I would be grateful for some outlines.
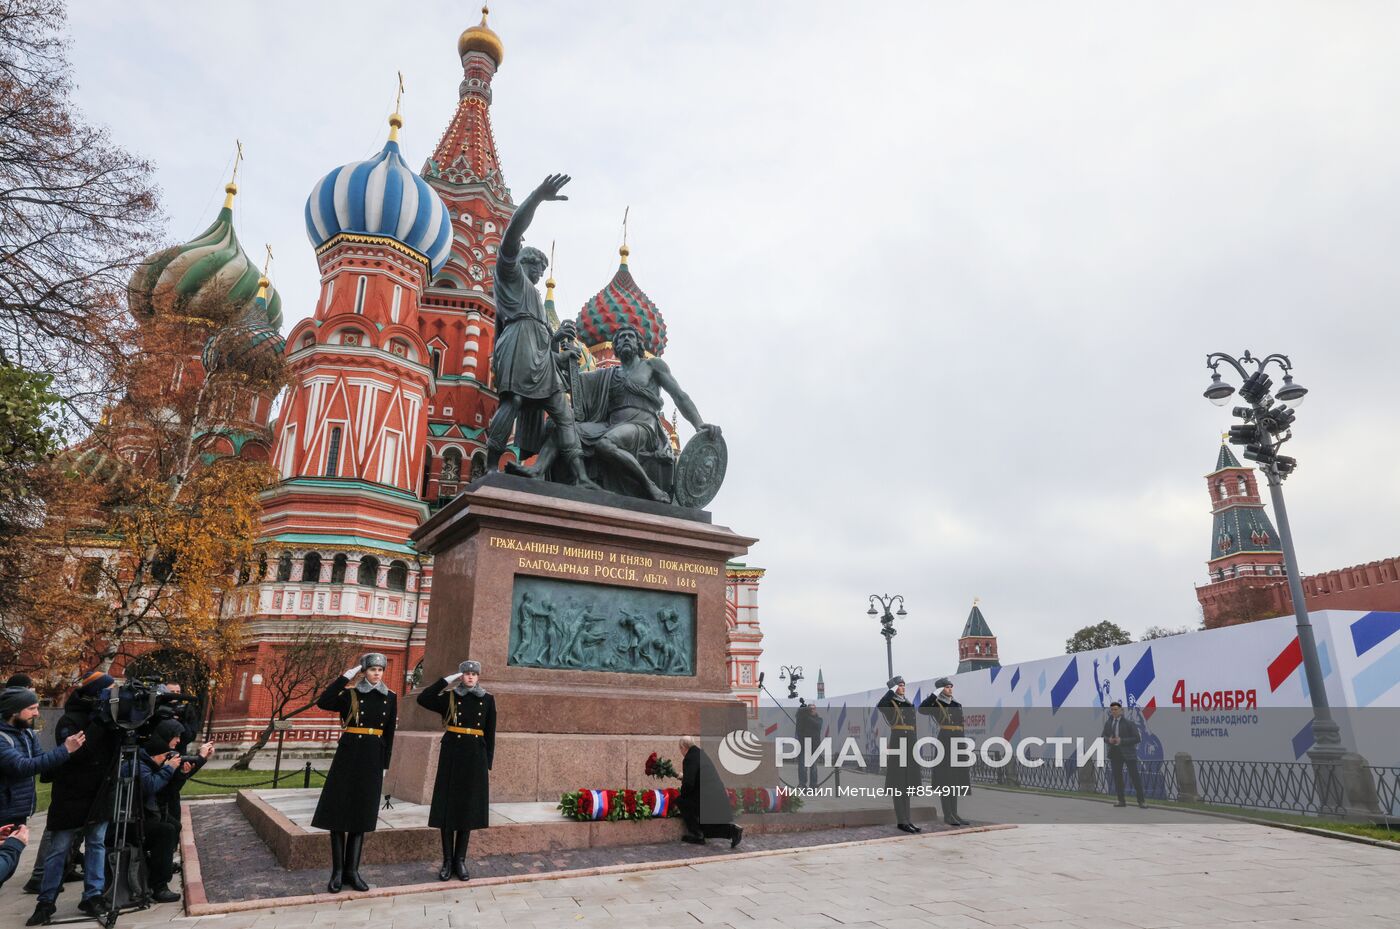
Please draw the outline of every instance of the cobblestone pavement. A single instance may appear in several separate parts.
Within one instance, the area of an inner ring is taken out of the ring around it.
[[[187,919],[174,904],[122,916],[119,926],[129,929],[199,924],[204,929],[318,929],[323,926],[387,929],[458,929],[464,927],[655,929],[658,925],[732,927],[736,929],[985,929],[989,926],[1106,929],[1166,929],[1176,927],[1390,929],[1400,908],[1400,857],[1392,850],[1259,826],[1204,819],[1198,824],[1024,825],[1012,830],[948,836],[930,835],[748,858],[716,857],[677,868],[489,886],[457,885],[443,891]],[[11,884],[0,895],[0,927],[21,926],[34,901]],[[219,868],[205,867],[206,882],[219,882]]]

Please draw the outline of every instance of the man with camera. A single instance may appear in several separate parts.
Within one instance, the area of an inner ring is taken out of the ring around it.
[[[98,708],[101,694],[114,684],[114,678],[100,671],[87,675],[64,704],[64,714],[55,727],[55,739],[63,742],[76,733],[83,734],[83,745],[50,775],[53,787],[43,843],[48,849],[43,855],[38,903],[26,926],[47,925],[55,912],[70,848],[80,837],[84,844],[84,888],[79,908],[85,915],[97,917],[107,909],[102,898],[105,888],[105,838],[114,803],[116,761],[120,747],[119,737],[99,719]]]
[[[140,786],[140,819],[143,851],[146,857],[152,900],[157,903],[177,902],[181,895],[168,887],[173,874],[174,854],[178,846],[180,827],[178,816],[172,817],[169,813],[172,803],[177,811],[179,790],[191,775],[213,751],[213,743],[205,743],[195,758],[183,758],[178,749],[184,737],[182,721],[167,717],[154,725],[151,734],[138,750],[133,769],[123,771],[123,775],[135,777]]]

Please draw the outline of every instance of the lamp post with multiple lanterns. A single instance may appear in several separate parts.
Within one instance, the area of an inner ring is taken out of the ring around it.
[[[1296,459],[1279,454],[1280,448],[1291,439],[1296,410],[1309,391],[1293,380],[1293,366],[1287,355],[1273,354],[1258,359],[1246,351],[1239,359],[1226,353],[1211,353],[1205,361],[1213,376],[1204,396],[1218,406],[1224,406],[1236,392],[1236,387],[1222,379],[1221,365],[1234,370],[1242,380],[1237,395],[1247,404],[1233,408],[1233,415],[1243,422],[1230,427],[1228,441],[1243,448],[1243,458],[1254,462],[1265,477],[1278,526],[1288,584],[1295,611],[1300,648],[1314,716],[1312,726],[1315,745],[1307,752],[1314,762],[1336,764],[1343,753],[1339,727],[1332,716],[1312,624],[1309,618],[1281,483],[1296,469]],[[1267,369],[1275,365],[1284,378],[1276,391]]]
[[[893,678],[892,645],[892,638],[897,634],[894,625],[896,617],[902,618],[907,615],[904,606],[904,601],[902,595],[880,595],[872,594],[869,598],[870,605],[867,615],[873,618],[879,616],[881,627],[880,634],[885,638],[887,649],[887,678]],[[890,609],[898,603],[898,609],[893,614]],[[883,614],[875,607],[878,602],[881,606]]]

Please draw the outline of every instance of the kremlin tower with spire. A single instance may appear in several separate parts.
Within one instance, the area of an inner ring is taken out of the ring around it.
[[[1267,513],[1258,488],[1255,469],[1242,465],[1223,438],[1212,471],[1205,476],[1213,519],[1207,568],[1210,582],[1195,588],[1205,628],[1214,628],[1291,614],[1294,610],[1278,534]],[[1301,583],[1308,610],[1400,611],[1400,558],[1391,558],[1301,577]]]
[[[501,239],[515,206],[504,178],[491,126],[492,82],[504,58],[504,45],[483,19],[460,35],[456,46],[463,70],[455,112],[418,174],[409,167],[398,136],[414,137],[395,106],[384,147],[374,157],[333,168],[311,189],[303,214],[320,272],[320,290],[309,316],[291,326],[284,357],[290,378],[265,456],[281,478],[265,495],[258,567],[224,600],[227,614],[244,619],[249,645],[215,704],[213,732],[222,749],[244,748],[267,724],[272,704],[264,683],[286,649],[309,628],[352,641],[357,652],[378,651],[388,656],[387,682],[402,694],[417,684],[430,616],[432,563],[408,542],[414,529],[486,470],[486,427],[498,404],[489,366],[495,331],[493,269]],[[664,319],[629,271],[625,240],[617,273],[576,316],[586,366],[614,364],[610,334],[624,320],[642,331],[649,353],[660,355],[667,345]],[[729,671],[734,694],[756,711],[760,641],[756,593],[763,570],[733,564],[729,571]],[[300,715],[287,734],[289,745],[324,747],[337,737],[337,721],[314,711]],[[546,282],[546,312],[558,324],[552,275]],[[281,306],[274,290],[264,304],[271,319]],[[674,424],[663,421],[675,444]]]

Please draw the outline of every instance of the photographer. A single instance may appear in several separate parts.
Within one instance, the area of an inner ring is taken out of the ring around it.
[[[179,826],[181,817],[180,792],[185,782],[204,765],[213,752],[213,742],[206,743],[200,747],[197,754],[190,754],[187,749],[199,736],[199,711],[193,697],[185,698],[181,684],[167,681],[160,690],[169,698],[179,701],[160,705],[157,709],[157,715],[162,719],[169,719],[179,723],[181,729],[179,741],[173,748],[182,755],[181,775],[161,793],[165,816]]]
[[[33,729],[34,721],[39,715],[37,695],[30,689],[11,688],[0,692],[0,825],[23,825],[34,812],[36,803],[34,775],[50,772],[68,761],[70,754],[83,746],[84,736],[80,733],[68,737],[64,742],[48,752],[41,752]]]
[[[178,819],[172,821],[167,810],[169,795],[178,798],[179,789],[195,769],[194,760],[184,761],[177,749],[183,737],[183,727],[178,719],[165,719],[156,724],[151,735],[138,750],[134,768],[122,771],[125,776],[134,776],[139,784],[142,847],[146,856],[153,901],[158,903],[177,902],[181,895],[169,889],[175,851],[178,846],[180,828]],[[212,744],[204,747],[212,753]]]
[[[69,849],[80,836],[85,845],[83,894],[79,909],[86,915],[95,917],[105,911],[102,895],[105,888],[105,836],[112,813],[116,762],[120,744],[115,734],[98,719],[97,708],[100,695],[115,682],[112,677],[98,671],[87,675],[65,704],[65,712],[55,727],[55,738],[63,741],[81,731],[85,744],[70,756],[69,761],[51,773],[53,788],[44,837],[39,899],[27,926],[47,925],[56,909],[55,902],[62,885]]]

